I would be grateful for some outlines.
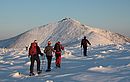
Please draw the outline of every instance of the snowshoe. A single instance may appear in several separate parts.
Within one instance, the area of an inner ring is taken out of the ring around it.
[[[34,73],[30,73],[29,76],[34,76],[35,74]]]

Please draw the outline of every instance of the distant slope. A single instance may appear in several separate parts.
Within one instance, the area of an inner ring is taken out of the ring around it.
[[[81,24],[80,22],[70,18],[66,18],[54,23],[52,23],[35,28],[21,34],[15,37],[9,39],[3,40],[0,41],[0,47],[9,47],[18,48],[22,48],[30,44],[33,40],[37,39],[40,45],[41,46],[45,46],[48,40],[51,40],[53,44],[58,41],[61,41],[64,45],[68,46],[71,45],[79,45],[81,40],[82,39],[84,35],[89,39],[92,44],[92,45],[96,45],[101,44],[101,45],[108,44],[120,44],[128,42],[130,42],[130,40],[129,38],[124,36],[117,33],[115,33],[108,31],[102,29],[94,28]]]

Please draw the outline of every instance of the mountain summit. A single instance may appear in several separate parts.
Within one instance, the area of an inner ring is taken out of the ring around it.
[[[46,45],[48,40],[52,41],[53,44],[58,41],[61,41],[65,46],[74,45],[79,45],[81,40],[84,37],[82,36],[87,36],[88,39],[88,41],[89,39],[93,46],[94,45],[102,44],[100,45],[115,44],[122,44],[128,42],[130,42],[130,40],[129,38],[117,33],[114,33],[106,30],[95,28],[93,28],[89,26],[82,24],[80,22],[70,18],[65,18],[59,21],[54,23],[50,23],[36,28],[34,28],[19,35],[12,38],[7,39],[5,40],[1,40],[0,43],[0,47],[4,47],[11,48],[9,47],[16,48],[23,48],[28,45],[36,39],[41,47]]]

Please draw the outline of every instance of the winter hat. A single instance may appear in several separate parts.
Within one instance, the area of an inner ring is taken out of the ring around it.
[[[86,39],[86,36],[84,36],[84,39]]]
[[[59,44],[60,44],[60,41],[56,42]]]
[[[48,45],[51,45],[51,41],[48,41]]]
[[[34,43],[37,43],[37,40],[34,40]]]

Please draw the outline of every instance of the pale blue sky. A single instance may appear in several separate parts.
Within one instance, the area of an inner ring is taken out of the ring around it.
[[[83,24],[89,25],[97,28],[101,28],[115,32],[123,34],[130,37],[130,32],[129,34],[130,28],[130,0],[0,0],[0,39],[3,39],[18,35],[19,34],[24,32],[32,28],[40,26],[51,22],[55,22],[60,20],[65,17],[69,17],[75,19],[79,21]]]

